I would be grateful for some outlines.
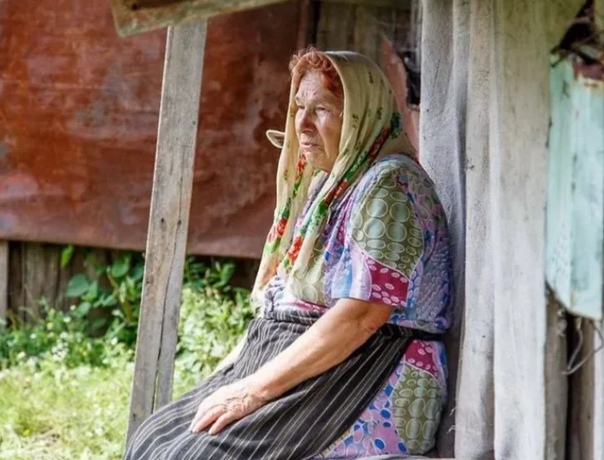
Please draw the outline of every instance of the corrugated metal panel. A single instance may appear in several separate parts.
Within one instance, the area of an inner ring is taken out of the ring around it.
[[[0,239],[63,243],[144,250],[150,199],[166,32],[156,32],[126,39],[117,38],[108,2],[75,2],[67,0],[40,0],[36,2],[0,1]],[[274,201],[274,180],[279,152],[264,138],[266,128],[282,128],[289,89],[287,63],[297,44],[299,4],[288,2],[263,9],[215,18],[209,24],[188,249],[193,253],[258,257],[272,217]]]
[[[595,319],[602,319],[604,220],[604,80],[585,77],[581,72],[581,66],[573,62],[572,58],[567,58],[560,62],[560,56],[554,56],[552,62],[558,62],[551,70],[551,94],[552,122],[549,143],[550,154],[547,215],[547,240],[546,267],[547,281],[567,308],[575,314]]]

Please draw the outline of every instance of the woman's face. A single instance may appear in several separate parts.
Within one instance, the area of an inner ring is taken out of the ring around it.
[[[301,150],[311,165],[327,172],[332,170],[339,152],[339,146],[342,127],[343,98],[335,95],[323,85],[321,74],[315,71],[306,73],[301,79],[295,98],[295,103],[297,107],[295,122],[296,133]]]

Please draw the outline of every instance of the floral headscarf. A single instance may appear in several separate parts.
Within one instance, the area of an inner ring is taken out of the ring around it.
[[[342,82],[344,98],[343,121],[339,155],[330,174],[317,170],[310,165],[300,151],[295,129],[296,106],[293,100],[298,89],[292,82],[285,129],[285,141],[281,150],[277,176],[277,199],[273,223],[265,244],[259,270],[252,295],[252,302],[258,308],[262,308],[263,292],[271,278],[277,273],[286,277],[298,298],[314,303],[321,297],[317,291],[324,269],[324,255],[317,241],[326,223],[330,205],[360,178],[379,157],[394,153],[412,153],[413,149],[402,129],[402,120],[391,85],[377,65],[363,55],[352,52],[329,52],[325,54],[333,64]],[[296,223],[306,203],[310,190],[319,187],[302,220],[295,229]]]

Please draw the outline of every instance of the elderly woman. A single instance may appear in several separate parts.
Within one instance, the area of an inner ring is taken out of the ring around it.
[[[451,268],[446,218],[431,180],[415,159],[401,126],[401,119],[392,90],[380,69],[364,56],[349,52],[321,52],[311,50],[293,57],[290,101],[278,171],[276,216],[266,243],[252,298],[260,312],[251,324],[240,353],[196,389],[151,416],[136,432],[128,447],[126,459],[350,459],[383,454],[411,455],[424,453],[432,448],[446,394],[446,362],[440,336],[450,325]]]

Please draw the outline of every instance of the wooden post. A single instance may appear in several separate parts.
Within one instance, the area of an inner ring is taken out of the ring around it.
[[[7,241],[0,241],[0,333],[4,328],[4,322],[6,319],[8,307],[8,292],[9,270],[9,245]]]
[[[604,459],[604,350],[600,349],[594,356],[594,375],[593,398],[594,404],[593,435],[593,445],[594,459]],[[594,333],[594,339],[593,348],[598,349],[602,344],[602,338],[599,333]],[[604,333],[604,321],[594,322],[594,327],[598,329],[600,333]]]
[[[151,203],[142,300],[128,430],[128,440],[141,422],[155,410],[171,400],[181,290],[193,178],[193,172],[206,32],[206,21],[168,28],[153,187]]]

